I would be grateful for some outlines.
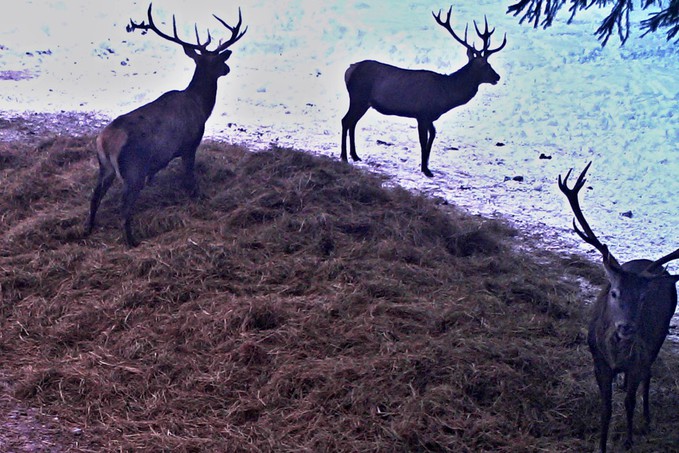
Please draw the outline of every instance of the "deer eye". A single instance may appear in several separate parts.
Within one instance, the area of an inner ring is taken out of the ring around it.
[[[611,289],[610,294],[612,299],[617,300],[619,297],[619,291],[616,289]]]

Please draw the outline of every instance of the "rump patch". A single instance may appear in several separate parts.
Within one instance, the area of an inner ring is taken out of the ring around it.
[[[122,181],[122,177],[119,168],[119,159],[122,148],[127,143],[128,137],[127,132],[122,129],[111,127],[106,127],[99,135],[96,140],[97,153],[100,164],[110,170],[114,170],[118,178]]]
[[[350,78],[357,66],[357,64],[353,63],[355,64],[351,64],[347,70],[345,71],[345,75],[344,80],[345,78],[345,84],[348,85]]]

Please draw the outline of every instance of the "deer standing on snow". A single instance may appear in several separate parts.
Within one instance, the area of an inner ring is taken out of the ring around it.
[[[595,375],[602,399],[600,451],[605,453],[612,408],[612,383],[616,374],[625,372],[626,392],[625,404],[627,423],[625,448],[631,448],[633,435],[633,418],[636,402],[636,393],[640,384],[643,389],[643,410],[646,428],[650,426],[649,393],[652,366],[668,333],[670,321],[676,309],[677,301],[676,283],[679,276],[670,274],[661,267],[666,263],[679,258],[679,249],[655,261],[644,259],[633,260],[620,265],[605,245],[598,240],[585,219],[578,201],[578,193],[585,183],[585,175],[590,166],[591,161],[581,173],[572,189],[566,184],[571,171],[567,173],[564,179],[558,178],[559,188],[566,196],[582,230],[577,227],[576,220],[572,221],[574,230],[585,242],[595,247],[602,255],[603,263],[609,282],[594,304],[588,334],[588,342],[594,364]]]
[[[441,18],[441,10],[437,15],[432,12],[436,22],[448,31],[454,39],[466,48],[469,61],[465,66],[450,75],[446,75],[424,70],[409,70],[370,60],[363,61],[350,65],[345,74],[345,80],[350,99],[350,106],[342,121],[341,160],[347,161],[346,137],[349,133],[351,158],[355,161],[361,161],[356,152],[355,139],[356,124],[371,106],[381,114],[413,118],[417,119],[419,138],[421,149],[421,170],[428,178],[433,176],[428,167],[429,158],[436,131],[433,122],[446,112],[471,100],[476,94],[480,85],[484,83],[496,84],[501,79],[488,62],[490,55],[499,51],[506,45],[506,34],[501,45],[494,49],[490,49],[490,39],[495,29],[489,31],[487,20],[485,20],[485,30],[482,34],[474,21],[475,30],[484,43],[482,49],[478,50],[467,42],[467,27],[463,40],[454,32],[450,24],[452,6],[448,11],[445,23]]]
[[[161,37],[182,46],[185,54],[195,62],[196,66],[191,82],[185,90],[167,92],[155,100],[133,111],[118,117],[101,132],[96,141],[97,155],[100,167],[97,184],[92,195],[89,218],[84,233],[89,234],[94,226],[96,213],[102,199],[116,176],[123,182],[122,208],[121,213],[123,220],[124,238],[129,247],[137,245],[131,229],[132,210],[142,188],[158,171],[166,167],[172,159],[182,157],[184,170],[183,185],[193,197],[199,193],[194,174],[195,153],[202,139],[206,123],[215,105],[218,78],[229,73],[230,69],[226,62],[232,53],[228,48],[243,37],[248,27],[241,31],[242,19],[239,8],[239,19],[237,25],[232,27],[215,15],[216,19],[231,32],[231,37],[225,42],[220,42],[214,51],[206,49],[212,40],[209,31],[206,42],[201,43],[196,26],[196,44],[185,42],[178,37],[176,23],[173,15],[173,37],[157,29],[152,17],[152,5],[148,5],[148,24],[142,21],[139,25],[131,20],[127,28],[129,33],[135,30],[152,31]]]

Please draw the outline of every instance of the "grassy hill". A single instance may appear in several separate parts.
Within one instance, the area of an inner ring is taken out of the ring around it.
[[[131,250],[122,245],[118,213],[120,186],[118,182],[103,201],[97,229],[86,239],[81,235],[97,173],[92,138],[48,138],[37,147],[19,142],[0,144],[0,334],[1,380],[9,396],[1,403],[35,411],[42,426],[48,427],[52,451],[283,451],[480,452],[591,451],[597,442],[599,401],[585,339],[586,311],[579,278],[601,285],[603,276],[598,267],[573,256],[518,252],[517,242],[530,240],[499,222],[463,214],[451,206],[386,185],[382,179],[336,161],[282,148],[259,153],[213,142],[204,143],[198,153],[197,172],[205,197],[191,201],[178,186],[179,165],[172,165],[141,193],[134,224],[141,246]],[[679,444],[679,384],[677,356],[663,352],[657,364],[651,402],[655,429],[649,436],[637,437],[637,451],[664,451]],[[621,395],[616,395],[613,435],[620,437],[623,427]]]

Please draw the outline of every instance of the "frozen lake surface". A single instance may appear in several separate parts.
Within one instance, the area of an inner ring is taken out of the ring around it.
[[[445,115],[435,123],[438,131],[430,163],[435,178],[426,178],[419,170],[420,155],[415,121],[369,113],[358,123],[357,144],[362,167],[391,175],[395,183],[449,200],[473,213],[506,218],[523,229],[541,235],[546,246],[558,250],[579,250],[598,260],[597,253],[579,242],[570,229],[572,215],[556,185],[556,176],[574,166],[576,173],[592,160],[583,208],[595,231],[621,261],[642,257],[657,258],[679,247],[679,117],[679,46],[666,42],[662,33],[641,38],[638,28],[623,48],[613,39],[603,50],[593,34],[604,12],[582,12],[570,26],[559,20],[549,30],[536,30],[505,14],[509,1],[474,0],[454,3],[452,25],[461,34],[466,23],[487,17],[498,45],[506,31],[508,45],[490,61],[502,78],[498,86],[483,85],[475,99]],[[231,73],[220,80],[217,105],[207,125],[207,136],[262,149],[275,144],[339,158],[340,121],[349,104],[342,76],[350,63],[371,58],[403,67],[450,73],[467,63],[465,52],[430,15],[449,4],[424,1],[364,1],[244,0],[239,3],[200,1],[157,0],[154,4],[156,22],[167,27],[175,13],[181,36],[193,40],[193,24],[210,28],[215,39],[229,35],[211,16],[213,12],[233,25],[239,5],[249,31],[232,49]],[[147,3],[129,0],[112,1],[21,1],[0,18],[0,110],[4,116],[40,112],[76,112],[105,121],[154,99],[167,90],[186,87],[194,67],[179,47],[150,34],[124,32],[130,17],[140,22],[146,15]],[[632,19],[636,22],[647,13],[638,11]]]

